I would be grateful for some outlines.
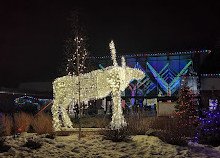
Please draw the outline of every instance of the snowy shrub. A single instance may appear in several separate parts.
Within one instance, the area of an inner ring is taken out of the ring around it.
[[[104,129],[99,132],[99,134],[103,136],[103,139],[110,140],[112,140],[114,142],[120,142],[124,141],[126,142],[130,140],[130,134],[127,128],[128,127],[123,127],[125,128],[122,128],[118,130],[105,129],[104,131]]]
[[[52,118],[49,114],[41,113],[32,121],[32,123],[31,124],[33,128],[34,132],[42,134],[52,133],[53,131],[52,122]]]
[[[28,139],[27,141],[23,146],[23,147],[27,147],[31,149],[37,149],[41,147],[42,145],[40,142],[33,139]]]
[[[165,142],[173,145],[186,146],[188,143],[186,139],[183,135],[179,134],[181,133],[179,130],[175,129],[171,130],[166,130],[160,131],[156,131],[156,136],[160,139]]]
[[[33,119],[33,115],[32,114],[24,113],[26,112],[21,112],[19,113],[15,113],[14,115],[15,129],[20,130],[19,132],[28,132],[28,131],[30,127],[30,125]]]

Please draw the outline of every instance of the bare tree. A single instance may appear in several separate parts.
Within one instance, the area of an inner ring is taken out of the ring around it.
[[[80,24],[79,19],[79,15],[78,11],[74,11],[76,12],[72,12],[70,18],[67,19],[70,21],[70,32],[67,37],[65,41],[64,52],[65,59],[64,63],[65,67],[65,71],[64,69],[61,70],[63,75],[77,75],[91,71],[91,69],[87,60],[86,59],[89,54],[88,49],[87,51],[88,45],[87,43],[88,39],[85,32],[86,32],[83,26]]]
[[[70,28],[71,30],[65,42],[65,47],[64,51],[65,55],[65,70],[62,71],[63,75],[79,76],[79,84],[78,82],[79,88],[79,92],[78,90],[79,97],[77,111],[77,116],[79,124],[79,140],[81,137],[81,125],[80,118],[82,117],[83,111],[83,107],[81,103],[80,96],[80,88],[81,90],[80,83],[80,78],[81,74],[91,71],[91,67],[87,60],[87,55],[88,57],[89,53],[87,50],[88,45],[87,44],[88,37],[85,35],[85,31],[84,27],[80,25],[79,20],[79,16],[78,11],[74,11],[76,12],[73,12],[68,20],[70,21]]]

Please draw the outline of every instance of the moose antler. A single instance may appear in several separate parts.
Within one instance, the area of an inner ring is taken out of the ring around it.
[[[122,67],[125,67],[126,66],[126,62],[124,56],[122,56],[121,61]]]
[[[113,66],[118,66],[118,64],[116,60],[116,51],[115,46],[113,40],[111,40],[111,42],[109,44],[110,49],[111,53],[111,57],[113,61]]]

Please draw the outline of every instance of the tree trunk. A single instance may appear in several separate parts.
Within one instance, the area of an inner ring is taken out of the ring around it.
[[[78,40],[78,36],[76,36],[76,51],[77,63],[76,67],[77,65],[77,69],[78,83],[78,87],[79,85],[78,92],[79,96],[78,103],[79,115],[78,116],[79,130],[79,134],[78,138],[80,141],[81,135],[81,120],[80,122],[81,116],[81,107],[80,92],[80,69],[79,65],[80,66],[79,59],[80,57],[79,56],[78,45],[79,47],[78,43],[79,41]]]

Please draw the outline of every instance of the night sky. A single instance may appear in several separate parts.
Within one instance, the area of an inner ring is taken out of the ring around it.
[[[220,19],[219,4],[209,1],[205,3],[200,1],[188,2],[184,1],[180,2],[162,1],[148,1],[144,3],[125,4],[111,3],[111,1],[107,1],[103,4],[94,3],[78,2],[73,0],[41,1],[35,0],[20,1],[13,1],[1,2],[0,7],[0,51],[1,55],[0,62],[0,87],[16,87],[20,82],[45,81],[53,81],[58,76],[58,70],[64,54],[63,49],[65,39],[70,30],[68,18],[72,10],[79,9],[79,19],[86,29],[89,39],[88,43],[91,56],[97,56],[110,55],[108,45],[111,39],[115,40],[117,54],[128,54],[143,53],[155,51],[164,51],[193,50],[208,49],[215,50],[217,40],[220,39]]]

